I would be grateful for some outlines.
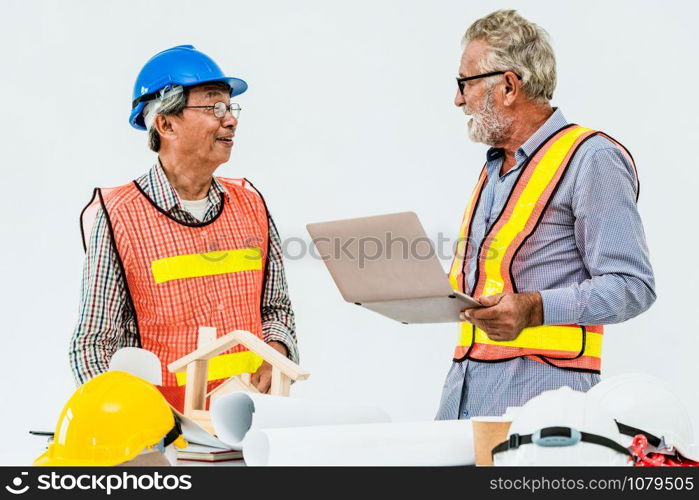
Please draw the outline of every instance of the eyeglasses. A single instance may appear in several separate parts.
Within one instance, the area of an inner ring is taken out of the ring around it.
[[[236,103],[227,104],[223,102],[218,102],[213,105],[191,106],[185,106],[184,109],[209,109],[213,110],[214,116],[219,119],[224,117],[227,111],[230,111],[231,115],[236,119],[239,117],[241,109],[240,105]]]
[[[464,95],[463,94],[465,85],[465,82],[497,75],[504,74],[512,71],[498,71],[467,77],[457,77],[456,79],[460,94]],[[520,80],[522,80],[522,77],[516,73],[512,72]]]

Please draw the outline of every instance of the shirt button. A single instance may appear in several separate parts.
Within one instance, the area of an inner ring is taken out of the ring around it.
[[[224,309],[224,305],[221,303],[220,302],[217,306],[218,311],[222,312]]]

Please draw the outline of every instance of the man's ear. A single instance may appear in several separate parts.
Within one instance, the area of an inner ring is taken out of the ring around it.
[[[508,71],[502,76],[504,77],[503,94],[503,105],[507,106],[511,106],[515,102],[521,91],[521,81],[512,71]]]
[[[161,138],[163,137],[174,138],[176,135],[175,131],[173,127],[173,122],[170,116],[159,114],[155,117],[153,125],[156,129]]]

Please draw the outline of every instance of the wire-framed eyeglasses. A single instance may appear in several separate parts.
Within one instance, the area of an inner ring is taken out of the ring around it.
[[[215,117],[220,119],[224,117],[227,111],[230,111],[231,115],[236,119],[239,117],[241,109],[242,109],[239,104],[235,103],[226,104],[225,102],[217,102],[213,105],[189,106],[185,106],[184,109],[208,109],[213,111]]]

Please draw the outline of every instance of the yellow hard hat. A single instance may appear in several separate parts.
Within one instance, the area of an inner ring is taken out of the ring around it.
[[[118,371],[110,371],[97,376],[80,386],[66,403],[58,420],[53,441],[45,452],[34,461],[34,466],[113,466],[132,459],[145,449],[158,445],[162,440],[164,446],[174,442],[177,447],[182,448],[186,446],[179,424],[166,400],[154,385],[129,373]]]

